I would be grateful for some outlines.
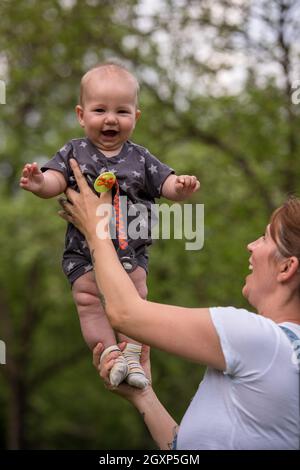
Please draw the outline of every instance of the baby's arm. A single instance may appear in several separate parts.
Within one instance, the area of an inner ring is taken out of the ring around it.
[[[185,175],[178,176],[171,173],[166,179],[162,187],[162,191],[161,192],[162,196],[170,200],[177,201],[182,201],[190,196],[196,191],[200,188],[200,183],[195,176]]]
[[[31,164],[26,164],[23,169],[21,178],[20,179],[20,187],[35,194],[36,195],[42,198],[50,198],[58,195],[64,192],[67,186],[65,179],[62,173],[58,171],[52,170],[48,170],[43,174],[36,163]]]

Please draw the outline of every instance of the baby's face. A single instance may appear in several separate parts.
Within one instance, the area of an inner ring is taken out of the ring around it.
[[[116,155],[121,149],[125,141],[129,139],[135,127],[136,122],[140,115],[140,111],[136,107],[137,99],[136,86],[133,79],[125,74],[96,72],[88,79],[84,89],[83,105],[76,107],[77,116],[80,123],[85,130],[86,135],[94,144],[100,150],[108,156]]]

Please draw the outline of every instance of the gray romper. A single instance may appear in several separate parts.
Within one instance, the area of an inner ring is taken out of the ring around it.
[[[167,177],[175,171],[159,161],[145,148],[129,141],[124,144],[120,153],[116,156],[108,158],[98,150],[88,138],[80,139],[73,139],[58,151],[53,158],[42,167],[42,171],[49,169],[61,172],[64,176],[69,187],[78,191],[76,181],[69,163],[70,158],[76,159],[89,185],[93,189],[94,182],[99,174],[109,171],[116,175],[120,190],[120,196],[127,196],[127,209],[134,204],[142,204],[147,207],[149,223],[151,214],[151,206],[160,195],[162,186]],[[85,238],[73,225],[69,223],[66,231],[65,246],[62,263],[63,269],[71,284],[82,275],[93,269],[90,253]],[[135,250],[137,264],[147,271],[148,261],[146,246],[152,243],[150,229],[148,239],[133,240],[128,236],[128,245]],[[118,251],[119,245],[118,239],[113,239],[114,246]],[[131,223],[132,217],[128,216],[127,224]]]

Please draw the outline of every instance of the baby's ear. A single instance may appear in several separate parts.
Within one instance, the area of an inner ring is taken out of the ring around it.
[[[136,120],[136,121],[140,118],[141,114],[141,110],[137,109],[136,112],[135,116]]]
[[[84,111],[82,107],[83,106],[77,105],[75,108],[75,113],[76,111],[77,118],[81,126],[84,127],[84,123],[83,116]]]

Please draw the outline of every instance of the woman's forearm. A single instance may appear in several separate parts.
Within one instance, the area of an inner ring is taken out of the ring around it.
[[[128,275],[120,263],[114,247],[110,239],[100,240],[97,235],[95,230],[91,230],[87,235],[87,239],[91,254],[97,283],[100,293],[100,300],[114,328],[119,327],[122,322],[122,315],[126,315],[126,312],[135,310],[135,306],[142,301],[138,294],[136,289]]]
[[[133,403],[142,416],[147,427],[153,439],[161,450],[171,450],[174,439],[176,437],[178,430],[178,425],[163,406],[154,392],[152,388],[148,390],[147,394],[137,397]]]

